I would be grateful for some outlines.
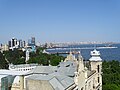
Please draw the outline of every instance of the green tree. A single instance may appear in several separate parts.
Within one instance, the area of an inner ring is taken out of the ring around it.
[[[120,62],[118,61],[113,60],[111,61],[103,61],[102,69],[103,73],[103,90],[120,90]]]
[[[0,69],[7,69],[8,68],[8,64],[6,60],[5,61],[5,57],[0,51]]]
[[[115,84],[105,84],[107,85],[103,85],[103,90],[120,90],[120,87]]]
[[[25,52],[24,52],[21,50],[14,49],[16,50],[12,51],[6,51],[4,52],[5,58],[10,62],[8,63],[16,64],[14,65],[19,64],[25,64]]]

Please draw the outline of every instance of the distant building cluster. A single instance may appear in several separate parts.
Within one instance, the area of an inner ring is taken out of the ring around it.
[[[1,52],[6,51],[12,50],[12,51],[16,49],[19,49],[24,51],[29,50],[31,52],[36,52],[36,46],[35,37],[30,37],[32,38],[28,40],[28,42],[25,41],[21,39],[20,40],[16,38],[13,37],[12,39],[8,41],[8,44],[3,44],[5,45],[1,44],[0,47]]]
[[[21,40],[17,40],[16,38],[13,38],[9,41],[8,42],[9,49],[14,50],[16,48],[22,48],[26,46],[26,42]]]

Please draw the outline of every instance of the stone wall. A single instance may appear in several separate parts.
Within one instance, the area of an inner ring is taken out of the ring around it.
[[[27,79],[26,82],[26,90],[54,90],[48,81],[44,80],[33,80]]]

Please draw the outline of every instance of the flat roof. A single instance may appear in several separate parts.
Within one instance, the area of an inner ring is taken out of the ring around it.
[[[38,66],[38,64],[26,64],[14,65],[13,66],[12,64],[8,66],[13,69],[18,68],[22,68],[29,67]]]
[[[0,75],[25,75],[26,73],[26,71],[16,71],[3,69],[0,69]]]

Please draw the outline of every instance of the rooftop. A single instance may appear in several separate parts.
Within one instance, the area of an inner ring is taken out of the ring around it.
[[[25,75],[26,73],[26,71],[15,71],[2,69],[0,71],[0,75]]]
[[[26,74],[49,74],[55,72],[57,70],[57,66],[38,66],[32,70]]]
[[[42,74],[38,75],[40,74],[29,76],[31,77],[29,77],[25,79],[39,80],[44,80],[49,82],[55,90],[63,90],[64,88],[64,90],[73,84],[74,84],[74,79],[70,77],[63,75],[58,74],[60,73],[55,72],[54,74],[46,75],[40,75]]]
[[[29,67],[38,66],[38,64],[25,64],[15,65],[11,64],[10,63],[9,68],[15,69],[16,68],[22,68]]]
[[[36,68],[26,74],[35,74],[30,76],[31,77],[27,77],[28,81],[30,79],[35,80],[39,80],[43,81],[44,80],[49,82],[55,90],[64,90],[74,84],[74,75],[75,75],[74,73],[77,69],[77,64],[73,61],[69,60],[65,62],[61,62],[58,66],[37,66]]]

